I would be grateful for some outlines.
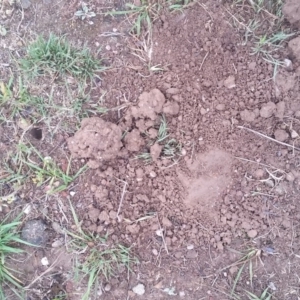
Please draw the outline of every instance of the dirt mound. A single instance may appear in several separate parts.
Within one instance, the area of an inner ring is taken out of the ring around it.
[[[120,150],[122,146],[121,137],[122,139],[122,132],[120,128],[116,125],[110,122],[107,122],[99,118],[94,117],[92,118],[87,118],[82,120],[80,130],[72,137],[68,139],[68,146],[70,151],[75,158],[84,158],[89,159],[88,164],[91,168],[96,168],[100,166],[101,162],[111,160],[115,158],[119,155]]]
[[[188,168],[190,172],[190,176],[185,175],[181,171],[177,170],[178,177],[185,188],[187,194],[184,200],[185,205],[189,207],[196,207],[200,210],[209,214],[209,212],[215,209],[215,203],[220,197],[230,182],[230,168],[232,163],[231,156],[224,151],[215,149],[203,154],[199,154],[193,163],[191,162],[187,164]]]
[[[287,19],[291,24],[296,24],[300,29],[300,4],[299,0],[287,0],[283,7],[283,13]]]

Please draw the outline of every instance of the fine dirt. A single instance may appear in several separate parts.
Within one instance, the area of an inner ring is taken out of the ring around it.
[[[113,242],[131,246],[140,263],[132,267],[132,273],[122,272],[110,280],[101,278],[101,284],[93,299],[232,299],[230,293],[240,266],[234,264],[246,249],[253,248],[259,251],[258,257],[253,260],[253,279],[249,279],[248,264],[235,288],[241,299],[248,299],[245,289],[259,296],[268,286],[275,299],[300,300],[299,266],[300,244],[299,240],[300,208],[299,200],[300,184],[299,160],[300,140],[300,37],[294,36],[276,54],[282,60],[288,60],[292,64],[280,66],[275,77],[273,66],[259,55],[252,55],[253,41],[244,41],[243,26],[235,28],[233,15],[240,13],[227,1],[211,1],[197,2],[178,13],[162,12],[153,24],[153,35],[150,42],[147,35],[137,38],[129,34],[130,26],[124,17],[117,16],[113,18],[102,13],[113,9],[124,10],[124,3],[117,1],[110,3],[95,0],[88,3],[97,14],[92,24],[72,17],[79,6],[79,1],[33,1],[29,8],[22,11],[6,3],[2,8],[13,9],[13,14],[1,20],[11,31],[0,41],[2,62],[1,81],[8,79],[10,61],[9,54],[21,55],[26,41],[38,34],[66,34],[76,46],[86,44],[96,53],[100,46],[104,64],[111,67],[101,75],[101,79],[91,91],[92,101],[105,93],[105,106],[111,110],[104,116],[90,116],[72,127],[73,119],[60,130],[51,131],[45,120],[39,124],[44,136],[41,141],[35,140],[33,145],[46,156],[50,153],[63,167],[66,155],[72,155],[76,167],[87,163],[90,168],[69,189],[54,196],[43,196],[43,190],[29,187],[21,191],[18,203],[7,207],[1,213],[1,218],[16,205],[31,204],[34,209],[29,219],[39,218],[44,220],[48,230],[47,245],[41,249],[28,251],[22,258],[24,265],[16,263],[25,285],[29,287],[27,299],[54,299],[60,290],[67,294],[66,299],[80,299],[87,285],[86,281],[75,282],[73,275],[72,256],[65,247],[65,237],[61,228],[75,228],[68,199],[70,199],[84,230],[102,236],[108,235]],[[0,128],[0,158],[12,148],[12,144],[23,137],[21,128],[16,130],[4,122]],[[298,28],[299,2],[291,0],[282,8],[286,18],[282,28]],[[160,123],[163,116],[167,119],[169,136],[162,142],[157,141]],[[173,138],[180,144],[174,157],[165,155],[164,147]],[[263,34],[274,20],[267,13],[260,29]],[[145,293],[139,297],[134,291],[138,283],[145,285]],[[245,11],[245,22],[252,18],[254,13],[246,4]],[[151,162],[137,159],[140,153],[149,154]],[[161,66],[165,71],[152,72],[148,66]],[[46,256],[50,266],[40,266],[40,259]],[[11,185],[0,189],[5,195],[12,191]],[[34,280],[53,264],[53,268],[39,279]]]

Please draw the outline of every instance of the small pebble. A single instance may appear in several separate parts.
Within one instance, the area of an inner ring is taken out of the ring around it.
[[[185,297],[185,292],[184,291],[180,291],[179,294],[180,297]]]
[[[155,178],[157,176],[155,172],[153,171],[152,171],[149,173],[150,177]]]
[[[190,244],[192,245],[188,245],[187,248],[189,250],[190,250],[194,249],[194,245]]]
[[[31,208],[32,208],[30,204],[27,204],[24,209],[23,211],[25,214],[29,214],[31,210]]]
[[[296,179],[295,178],[294,174],[290,172],[290,174],[289,172],[286,176],[286,180],[292,182]]]
[[[135,294],[139,295],[143,295],[145,292],[145,286],[142,284],[141,283],[137,284],[135,287],[134,286],[132,290]]]
[[[58,241],[54,241],[51,246],[53,247],[51,248],[57,248],[62,246],[63,244],[64,243],[60,240],[56,240]]]
[[[252,229],[254,230],[249,230],[247,233],[247,234],[249,238],[255,238],[257,235],[258,234],[256,230]]]
[[[153,255],[157,256],[158,255],[158,251],[155,249],[152,250]]]
[[[47,257],[43,257],[41,260],[42,265],[45,266],[49,265],[49,261],[48,261]]]
[[[111,285],[109,283],[105,285],[104,290],[107,292],[111,290]]]

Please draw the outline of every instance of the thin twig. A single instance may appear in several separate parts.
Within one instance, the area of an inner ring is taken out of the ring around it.
[[[209,53],[210,52],[207,52],[200,66],[199,71],[201,71],[203,65]]]
[[[280,172],[285,173],[284,171],[276,167],[262,163],[248,159],[240,157],[235,156],[234,158],[244,161],[260,165],[265,167],[272,168]]]
[[[248,131],[256,134],[260,136],[268,139],[279,144],[289,147],[298,151],[300,151],[300,148],[295,147],[292,145],[282,142],[279,141],[268,136],[256,131],[246,127],[242,126],[237,126],[238,128],[247,130]]]
[[[169,253],[166,242],[165,241],[163,230],[160,223],[158,214],[157,213],[157,218],[161,233],[161,235],[164,245],[165,249],[167,253],[168,255]]]
[[[121,208],[125,193],[126,193],[127,182],[122,180],[118,179],[120,181],[124,183],[124,184],[121,197],[117,213],[117,216],[116,216],[119,222],[122,220],[119,217],[119,213],[120,215]]]

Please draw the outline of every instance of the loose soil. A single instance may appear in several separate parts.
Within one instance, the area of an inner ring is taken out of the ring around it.
[[[258,249],[261,256],[253,261],[253,278],[251,282],[247,265],[236,287],[236,291],[242,299],[248,299],[245,290],[259,295],[268,285],[275,299],[300,300],[299,264],[300,246],[299,234],[300,210],[299,200],[300,182],[299,162],[300,135],[300,37],[295,36],[277,54],[282,60],[288,59],[292,65],[280,67],[274,81],[274,67],[258,55],[251,55],[252,42],[244,42],[240,27],[235,28],[233,15],[238,13],[228,1],[215,1],[195,2],[179,13],[162,12],[153,25],[153,36],[145,35],[138,39],[129,34],[130,26],[123,16],[112,18],[101,13],[114,9],[124,10],[124,2],[89,1],[89,7],[98,14],[92,23],[71,17],[80,6],[78,1],[45,1],[30,1],[31,5],[23,10],[6,2],[2,3],[2,23],[8,28],[8,34],[0,39],[1,53],[0,81],[7,81],[12,67],[10,53],[17,57],[23,55],[26,44],[38,34],[65,34],[74,45],[81,46],[85,43],[96,53],[101,46],[103,63],[109,67],[91,91],[91,102],[105,93],[105,105],[110,111],[104,115],[90,116],[77,123],[70,117],[59,130],[54,125],[61,121],[53,119],[50,128],[45,120],[38,124],[43,131],[43,140],[36,139],[26,131],[25,136],[45,156],[51,155],[62,167],[67,164],[66,157],[72,156],[74,170],[87,163],[90,168],[66,190],[53,196],[46,196],[41,188],[27,186],[18,192],[18,200],[2,209],[1,219],[11,210],[30,204],[33,208],[28,219],[42,219],[47,227],[47,244],[40,249],[28,249],[20,263],[15,263],[28,290],[27,299],[54,299],[60,290],[67,294],[67,299],[80,299],[86,287],[86,281],[75,282],[73,275],[72,256],[64,246],[64,236],[55,224],[62,228],[75,228],[68,200],[70,198],[83,229],[101,236],[108,235],[113,242],[131,246],[140,263],[132,267],[132,273],[122,272],[110,280],[102,280],[94,299],[231,299],[230,293],[240,266],[233,265],[241,256],[240,252],[250,248]],[[4,159],[19,140],[24,138],[22,129],[3,122],[0,128],[0,158]],[[164,143],[156,143],[160,121],[164,114],[168,123],[169,133],[168,139],[176,139],[182,146],[172,159],[163,155]],[[294,12],[300,9],[297,1],[287,1],[283,11],[287,19],[281,28],[297,28],[299,20]],[[140,297],[132,290],[139,282],[145,286],[145,293]],[[136,158],[141,153],[150,153],[151,163]],[[246,20],[250,20],[254,13],[246,4],[244,12]],[[13,186],[1,187],[2,196],[11,193]],[[267,16],[261,28],[262,33],[268,28],[270,20]],[[152,72],[149,67],[158,65],[165,71]],[[48,257],[49,266],[39,264],[42,257]],[[47,83],[41,79],[41,88],[47,88]],[[12,9],[11,15],[7,15],[6,9]],[[6,299],[18,299],[12,294]],[[59,240],[59,247],[52,245]]]

